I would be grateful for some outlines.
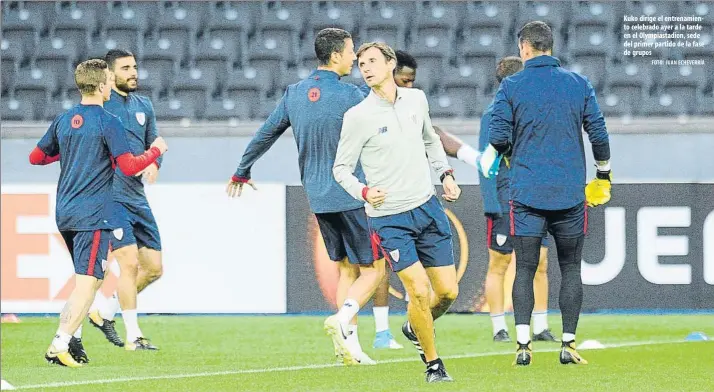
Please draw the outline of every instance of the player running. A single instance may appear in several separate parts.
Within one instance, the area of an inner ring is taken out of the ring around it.
[[[337,296],[338,313],[325,320],[325,328],[332,337],[336,355],[347,365],[376,363],[364,353],[358,341],[356,318],[359,308],[369,300],[385,273],[385,260],[372,251],[363,203],[355,200],[336,183],[332,173],[344,113],[350,108],[362,101],[363,96],[356,86],[341,82],[340,77],[350,73],[355,57],[353,40],[349,32],[340,29],[328,28],[318,32],[315,41],[315,50],[319,65],[307,78],[288,87],[277,107],[258,131],[245,150],[234,176],[228,183],[227,192],[231,197],[239,197],[245,184],[256,189],[251,177],[251,167],[275,142],[291,126],[298,149],[301,178],[311,208],[317,219],[330,259],[338,263],[340,274]],[[358,175],[364,178],[359,168]]]
[[[116,229],[113,236],[112,189],[114,177],[112,162],[115,158],[120,171],[129,176],[135,175],[150,165],[168,149],[162,138],[157,138],[146,152],[138,156],[132,155],[122,124],[118,118],[103,109],[103,103],[109,99],[113,75],[109,71],[105,61],[94,59],[80,63],[75,70],[75,82],[82,96],[81,103],[56,118],[30,155],[30,164],[42,165],[61,160],[61,170],[58,183],[56,209],[56,222],[74,263],[75,271],[75,287],[60,315],[59,327],[45,355],[45,359],[50,363],[70,367],[80,367],[89,361],[80,339],[73,336],[79,328],[103,279],[111,239],[116,239]]]
[[[117,292],[106,302],[99,295],[94,307],[89,314],[90,323],[101,330],[110,342],[129,351],[138,350],[159,350],[144,335],[139,327],[137,316],[137,295],[162,275],[162,265],[161,242],[158,227],[145,193],[142,177],[150,184],[155,182],[162,159],[159,158],[142,172],[142,176],[127,176],[120,170],[115,170],[115,178],[113,187],[117,218],[120,223],[117,239],[112,242],[112,253],[118,261],[121,271],[117,285]],[[105,105],[105,109],[120,118],[126,130],[130,148],[134,152],[142,151],[149,146],[159,137],[153,106],[149,98],[134,93],[138,86],[137,64],[134,56],[130,51],[115,49],[106,53],[105,60],[116,78],[110,99]],[[126,345],[121,341],[114,327],[114,317],[120,306],[126,330]]]
[[[607,203],[610,198],[610,146],[605,122],[597,102],[594,90],[587,78],[562,68],[558,59],[552,56],[553,36],[548,24],[538,21],[525,24],[518,33],[520,56],[526,62],[524,70],[503,80],[497,92],[490,123],[489,144],[480,161],[484,176],[491,177],[496,173],[502,156],[511,152],[510,214],[512,218],[511,229],[516,257],[516,275],[512,293],[513,297],[518,347],[514,365],[529,365],[532,360],[530,321],[534,304],[533,279],[536,273],[542,239],[549,231],[555,239],[562,278],[559,299],[563,322],[563,332],[560,363],[588,364],[575,350],[575,335],[582,303],[581,261],[584,238],[587,227],[586,201],[591,206]],[[597,167],[597,178],[585,188],[586,176],[584,149],[581,130],[588,134]]]
[[[358,64],[363,77],[372,90],[365,100],[345,113],[343,126],[333,170],[336,180],[354,198],[365,204],[373,239],[403,283],[409,296],[408,320],[403,327],[404,334],[415,345],[427,366],[426,382],[452,381],[436,351],[433,321],[446,312],[456,298],[458,291],[450,225],[442,205],[436,197],[429,168],[429,163],[440,177],[445,191],[444,198],[454,202],[460,194],[442,146],[432,127],[425,95],[421,90],[398,88],[394,80],[393,72],[396,66],[396,55],[390,47],[382,43],[362,44],[358,52]],[[364,168],[368,183],[353,175],[359,159]]]

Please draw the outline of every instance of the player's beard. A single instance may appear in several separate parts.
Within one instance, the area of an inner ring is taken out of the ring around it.
[[[136,91],[138,87],[138,81],[136,82],[136,86],[134,87],[129,87],[128,80],[125,80],[121,81],[117,80],[115,83],[117,89],[125,93],[130,93]]]

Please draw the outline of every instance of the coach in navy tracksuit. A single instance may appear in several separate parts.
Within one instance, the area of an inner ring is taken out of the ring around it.
[[[591,205],[601,204],[609,200],[609,141],[604,119],[596,100],[594,90],[587,78],[561,68],[559,60],[552,56],[553,37],[550,29],[544,22],[529,22],[518,33],[521,58],[526,61],[524,70],[503,80],[496,95],[489,133],[489,143],[500,153],[511,154],[510,215],[517,267],[513,295],[518,347],[516,364],[527,365],[531,363],[530,332],[530,320],[534,304],[533,279],[537,268],[540,244],[547,231],[555,238],[562,279],[559,301],[563,319],[563,341],[560,359],[561,363],[587,363],[574,349],[575,334],[582,302],[581,263],[582,249],[587,222],[585,189],[586,175],[584,148],[581,129],[588,134],[598,166],[598,181],[606,182],[607,189],[598,189],[599,193],[607,192],[607,198],[601,195],[594,198],[600,201]]]

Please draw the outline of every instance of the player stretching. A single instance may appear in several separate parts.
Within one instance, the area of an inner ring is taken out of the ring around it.
[[[96,309],[90,310],[89,319],[91,324],[100,329],[109,341],[118,346],[124,346],[114,327],[114,317],[120,306],[127,334],[126,350],[158,350],[143,334],[138,325],[137,312],[137,295],[150,284],[162,276],[161,240],[156,222],[145,194],[141,176],[126,176],[122,171],[116,169],[113,190],[117,216],[120,226],[117,239],[112,242],[113,254],[119,263],[121,271],[117,286],[117,292],[107,301],[95,301]],[[106,54],[105,60],[116,78],[110,100],[105,104],[105,109],[120,118],[126,130],[130,148],[134,152],[144,151],[158,136],[158,132],[152,103],[148,98],[133,93],[137,88],[137,65],[134,55],[127,50],[113,49]],[[149,184],[155,182],[161,162],[160,158],[144,170],[142,174]]]
[[[332,169],[342,126],[342,117],[347,110],[363,100],[363,96],[356,86],[341,82],[339,78],[350,73],[355,57],[353,40],[349,33],[340,29],[328,28],[320,31],[315,38],[315,52],[320,66],[305,79],[289,86],[278,105],[248,145],[239,165],[227,188],[228,194],[233,197],[239,196],[245,183],[255,188],[250,173],[252,165],[267,151],[287,128],[292,127],[298,150],[301,177],[311,208],[317,219],[330,259],[338,263],[340,272],[337,296],[338,313],[327,320],[325,324],[332,336],[336,354],[346,365],[375,363],[362,350],[358,341],[356,319],[357,312],[370,298],[385,273],[385,260],[373,253],[363,203],[356,201],[338,185],[332,175]]]
[[[162,138],[157,138],[147,151],[137,157],[132,154],[120,119],[103,109],[103,103],[108,100],[111,92],[112,77],[105,61],[96,59],[83,62],[75,69],[75,82],[82,96],[81,103],[56,118],[29,157],[31,164],[44,165],[61,159],[61,170],[57,187],[56,221],[72,258],[75,270],[75,287],[60,315],[59,327],[45,355],[46,360],[51,363],[71,367],[80,367],[89,361],[80,340],[73,336],[79,328],[103,279],[112,231],[116,226],[112,224],[112,188],[114,171],[111,162],[115,158],[119,169],[126,175],[133,176],[150,165],[168,149]]]
[[[526,62],[524,70],[503,80],[497,92],[490,125],[489,144],[480,161],[484,176],[491,177],[496,173],[502,155],[511,152],[511,229],[516,257],[516,276],[512,292],[518,345],[515,365],[529,365],[532,360],[530,321],[534,303],[533,280],[537,269],[542,238],[550,231],[555,240],[562,280],[559,298],[563,324],[563,333],[560,363],[587,364],[575,349],[575,335],[582,303],[581,261],[584,238],[587,227],[586,199],[589,205],[601,205],[610,200],[610,153],[609,140],[604,119],[598,105],[593,87],[585,77],[561,68],[559,60],[551,56],[553,44],[552,32],[546,23],[537,21],[528,23],[518,32],[519,55]],[[581,129],[588,134],[597,166],[597,178],[586,187],[585,157]]]
[[[365,203],[373,238],[404,285],[409,296],[408,320],[403,327],[404,334],[417,348],[427,366],[426,382],[452,381],[436,351],[433,321],[445,313],[456,298],[458,291],[450,225],[442,205],[436,197],[430,174],[429,163],[441,178],[447,201],[455,201],[460,194],[442,146],[432,127],[425,95],[421,90],[398,88],[395,83],[393,73],[396,66],[396,55],[390,47],[381,43],[368,43],[361,46],[358,52],[358,64],[363,77],[372,90],[369,97],[346,113],[333,171],[336,179],[355,199]],[[363,164],[367,180],[367,185],[353,174],[359,159]]]

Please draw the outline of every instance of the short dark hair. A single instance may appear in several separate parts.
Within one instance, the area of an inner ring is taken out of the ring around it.
[[[106,61],[99,59],[91,59],[83,62],[78,65],[75,70],[74,75],[76,85],[82,95],[90,95],[96,92],[100,83],[107,83],[107,74],[105,71],[108,67]]]
[[[520,71],[524,68],[522,58],[515,56],[509,56],[500,60],[497,65],[496,74],[497,81],[500,83],[503,79]]]
[[[417,69],[417,62],[415,58],[407,52],[402,50],[398,50],[395,52],[397,61],[397,65],[394,72],[399,72],[402,68],[407,67],[411,68],[415,70]]]
[[[332,53],[340,53],[344,50],[345,44],[345,40],[352,37],[350,33],[342,29],[336,28],[326,28],[319,31],[316,36],[314,44],[315,53],[319,64],[324,66],[329,64]]]
[[[519,43],[528,42],[536,51],[545,52],[553,49],[553,36],[551,28],[544,22],[540,21],[533,21],[525,24],[519,31],[517,36],[519,40]]]
[[[130,57],[135,57],[133,53],[127,50],[123,49],[113,49],[109,50],[105,56],[104,60],[107,64],[110,70],[112,70],[117,59],[121,58]]]

